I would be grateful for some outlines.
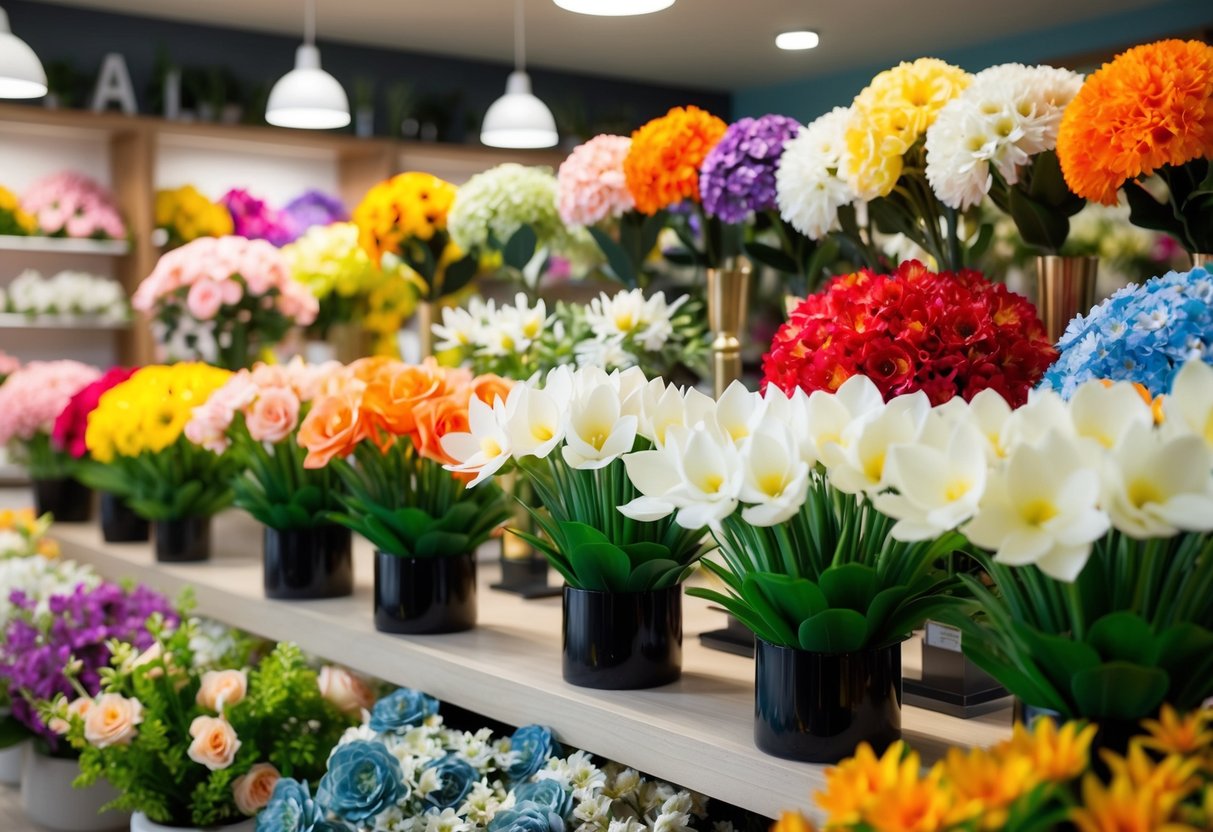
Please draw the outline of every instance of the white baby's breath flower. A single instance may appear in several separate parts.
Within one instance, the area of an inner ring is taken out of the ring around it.
[[[839,208],[855,201],[856,195],[841,174],[845,152],[845,130],[851,115],[850,107],[838,107],[815,120],[795,137],[786,142],[776,176],[777,200],[781,217],[802,233],[813,239],[822,239],[835,224]]]

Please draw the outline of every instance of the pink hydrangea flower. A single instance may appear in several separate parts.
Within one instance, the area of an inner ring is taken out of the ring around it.
[[[634,201],[628,189],[623,169],[623,162],[631,146],[631,138],[612,135],[600,135],[577,147],[560,166],[557,176],[559,213],[566,224],[576,226],[591,226],[609,218],[615,218],[634,208]]]

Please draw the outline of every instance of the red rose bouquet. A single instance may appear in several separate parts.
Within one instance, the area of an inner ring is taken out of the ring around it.
[[[879,275],[867,270],[833,279],[824,291],[804,299],[777,333],[763,363],[764,385],[774,384],[789,394],[794,389],[835,391],[850,375],[865,374],[876,384],[886,399],[922,389],[935,405],[959,395],[967,400],[988,387],[1000,393],[1013,407],[1021,405],[1057,355],[1032,305],[1024,298],[988,281],[975,270],[933,273],[916,260],[901,264],[893,275]]]

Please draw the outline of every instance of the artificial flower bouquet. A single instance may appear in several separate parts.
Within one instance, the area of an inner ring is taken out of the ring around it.
[[[158,190],[155,197],[155,223],[157,228],[165,231],[167,247],[176,247],[202,237],[221,237],[233,234],[234,227],[231,215],[224,205],[212,201],[190,184],[173,189]]]
[[[255,196],[245,189],[234,188],[226,192],[218,201],[230,214],[233,225],[233,234],[252,240],[264,241],[275,247],[280,247],[292,241],[296,235],[292,219],[284,212],[274,208],[265,201]]]
[[[1166,707],[1160,720],[1146,720],[1125,749],[1095,751],[1095,726],[1040,719],[1029,729],[1018,723],[1011,738],[989,749],[949,749],[945,758],[928,768],[904,743],[897,743],[880,756],[866,745],[836,767],[826,771],[826,788],[816,794],[816,803],[825,816],[825,829],[874,831],[915,829],[924,832],[969,832],[976,829],[1010,832],[1064,828],[1085,832],[1104,832],[1115,829],[1186,831],[1213,828],[1213,768],[1213,713],[1198,710],[1182,716]],[[812,832],[814,826],[799,813],[786,813],[774,827],[777,832]]]
[[[27,269],[17,276],[0,295],[0,307],[5,311],[29,316],[48,315],[74,316],[79,315],[97,318],[104,322],[124,322],[129,318],[130,308],[126,293],[121,284],[115,280],[81,271],[63,270],[48,279],[34,269]]]
[[[417,691],[401,688],[375,703],[363,725],[347,732],[329,758],[328,769],[313,797],[305,781],[282,779],[258,822],[258,832],[346,832],[353,829],[407,830],[432,826],[476,832],[555,832],[574,827],[603,830],[611,827],[639,832],[690,831],[707,827],[707,801],[702,797],[614,764],[601,765],[586,752],[565,753],[545,726],[526,725],[506,737],[495,737],[487,727],[472,734],[445,726],[437,701]]]
[[[201,360],[232,370],[250,366],[263,352],[281,340],[294,325],[307,326],[315,320],[319,310],[318,302],[306,286],[294,279],[281,253],[266,241],[231,236],[218,238],[201,238],[162,255],[152,273],[142,281],[132,300],[134,308],[152,317],[154,334],[169,360]]]
[[[0,235],[13,236],[28,236],[37,232],[37,222],[34,216],[23,210],[19,201],[14,193],[0,185]]]
[[[127,229],[111,193],[98,183],[84,175],[66,171],[42,178],[29,187],[23,194],[21,200],[21,209],[36,219],[39,232],[45,236],[108,240],[121,240],[127,237]]]
[[[262,657],[248,656],[251,667],[228,659],[213,665],[200,664],[193,648],[196,624],[190,620],[175,628],[153,618],[149,623],[150,645],[119,644],[101,676],[99,690],[77,691],[44,703],[43,708],[80,756],[80,786],[89,785],[104,777],[121,792],[111,807],[139,813],[155,823],[210,828],[253,816],[266,805],[280,776],[314,780],[324,772],[326,757],[352,719],[321,694],[317,675],[298,648],[284,642]]]
[[[1067,186],[1080,197],[1107,205],[1115,204],[1122,190],[1129,203],[1133,222],[1143,227],[1163,231],[1178,239],[1190,254],[1213,252],[1213,211],[1207,193],[1213,155],[1213,46],[1196,40],[1184,41],[1174,39],[1133,47],[1090,75],[1064,112],[1057,139],[1057,153]],[[1146,185],[1145,179],[1157,175],[1166,186],[1159,198]],[[1145,90],[1158,90],[1158,94],[1145,94]]]
[[[318,313],[307,331],[309,335],[322,340],[327,338],[335,325],[360,323],[369,313],[370,296],[384,279],[377,261],[373,261],[359,241],[360,231],[353,223],[339,222],[327,225],[316,225],[283,249],[282,254],[294,279],[309,289],[319,303]]]
[[[100,377],[100,372],[94,368],[75,361],[61,360],[47,362],[37,361],[28,363],[9,376],[0,388],[0,443],[8,446],[13,458],[27,465],[33,480],[58,480],[68,478],[72,473],[71,456],[51,440],[56,420],[76,393]]]

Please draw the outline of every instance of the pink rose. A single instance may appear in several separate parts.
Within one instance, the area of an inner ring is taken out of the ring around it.
[[[225,720],[219,717],[199,716],[194,719],[190,727],[190,735],[193,739],[188,750],[189,758],[213,771],[229,768],[242,744],[231,725]]]
[[[373,693],[361,679],[343,668],[332,666],[323,666],[318,676],[318,686],[322,696],[344,713],[358,714],[365,709],[369,709],[374,701]]]
[[[191,316],[198,320],[206,321],[215,318],[218,314],[223,305],[222,291],[219,284],[211,280],[200,280],[191,286],[187,298],[187,306]]]
[[[91,706],[85,709],[85,737],[88,742],[96,747],[101,748],[117,745],[128,745],[138,732],[136,726],[143,722],[142,704],[137,699],[128,699],[118,694],[108,693],[100,696]]]
[[[199,690],[196,696],[196,703],[203,707],[221,713],[225,706],[235,705],[245,698],[247,691],[247,676],[243,670],[228,670],[208,671],[203,673]]]
[[[234,414],[232,409],[225,407],[212,396],[206,403],[193,409],[190,421],[185,424],[184,434],[190,442],[217,454],[223,454],[230,445],[226,432],[231,423]]]
[[[257,441],[276,443],[286,438],[297,426],[300,407],[299,400],[290,388],[272,387],[263,390],[246,415],[246,425],[252,438]]]
[[[235,803],[239,811],[248,816],[253,816],[268,804],[275,786],[281,776],[278,770],[270,763],[258,763],[251,767],[247,773],[237,778],[232,784],[232,789]]]

